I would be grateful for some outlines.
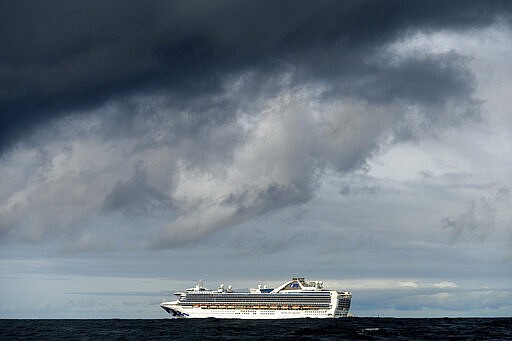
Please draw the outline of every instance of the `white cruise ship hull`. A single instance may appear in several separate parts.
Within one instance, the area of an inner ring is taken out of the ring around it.
[[[304,318],[331,318],[346,317],[349,310],[341,311],[338,313],[334,314],[332,310],[284,310],[270,309],[266,310],[258,309],[219,309],[197,308],[186,308],[174,305],[169,302],[165,302],[160,305],[173,316],[179,318],[212,318],[235,319],[281,319]]]

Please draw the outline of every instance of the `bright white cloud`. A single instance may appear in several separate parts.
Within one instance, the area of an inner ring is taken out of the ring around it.
[[[439,288],[456,288],[458,287],[456,283],[449,281],[440,281],[442,282],[434,283],[433,285],[434,287]]]

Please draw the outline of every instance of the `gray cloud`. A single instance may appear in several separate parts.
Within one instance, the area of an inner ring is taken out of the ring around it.
[[[12,179],[0,184],[0,228],[3,240],[45,241],[55,239],[67,244],[68,251],[98,249],[98,240],[112,239],[105,222],[120,213],[140,220],[157,215],[160,219],[144,232],[128,231],[133,243],[141,239],[159,247],[174,247],[206,238],[210,234],[276,210],[307,202],[314,196],[320,179],[329,171],[345,174],[365,167],[368,159],[390,144],[428,136],[478,117],[480,102],[474,97],[475,79],[468,65],[468,58],[455,52],[439,53],[421,51],[406,55],[392,47],[415,32],[442,30],[462,31],[493,24],[498,16],[508,14],[508,3],[466,2],[409,4],[401,2],[353,2],[312,4],[295,2],[244,4],[226,1],[210,7],[202,3],[124,3],[120,12],[117,4],[57,2],[43,5],[3,4],[0,50],[9,51],[0,58],[0,103],[3,113],[0,119],[0,177]],[[468,222],[480,219],[470,212],[464,221],[446,220],[452,230],[467,230]],[[358,192],[372,193],[371,187],[361,187]],[[104,224],[93,224],[96,218]]]
[[[234,1],[224,1],[209,5],[193,1],[174,3],[156,1],[142,4],[137,2],[76,2],[54,1],[43,4],[21,2],[1,4],[0,50],[5,51],[0,59],[0,103],[2,110],[0,125],[2,150],[21,137],[30,129],[53,118],[67,115],[71,109],[92,108],[110,99],[132,94],[157,91],[174,92],[185,98],[208,92],[216,93],[225,75],[255,69],[267,75],[283,65],[292,65],[303,75],[298,81],[314,79],[321,81],[343,77],[351,81],[334,92],[336,96],[355,91],[366,98],[386,100],[390,97],[415,97],[423,100],[444,98],[442,88],[460,84],[461,75],[449,65],[458,58],[452,54],[442,58],[435,56],[421,60],[407,61],[391,68],[377,60],[383,46],[412,32],[420,30],[461,30],[490,25],[499,16],[506,17],[510,10],[510,3],[480,1],[428,2],[412,4],[394,1],[385,4],[378,1],[321,2],[317,3],[286,1],[278,4],[263,1],[255,4],[244,4]],[[415,82],[410,86],[402,86],[418,76],[432,81]],[[391,77],[391,84],[383,81]]]
[[[199,239],[213,231],[235,225],[259,215],[288,206],[307,202],[313,195],[317,182],[328,168],[343,173],[363,167],[366,162],[395,131],[405,125],[417,127],[417,119],[428,122],[432,130],[441,129],[452,119],[431,120],[428,112],[416,111],[413,118],[409,117],[410,102],[375,103],[353,97],[325,100],[327,85],[314,82],[295,85],[293,71],[286,70],[262,80],[252,72],[226,78],[221,93],[202,96],[189,104],[178,101],[172,96],[150,95],[112,102],[96,111],[63,122],[57,121],[40,130],[12,153],[4,156],[4,173],[8,174],[10,167],[27,167],[31,164],[19,164],[18,152],[33,153],[35,144],[43,146],[38,155],[44,156],[43,177],[29,176],[21,179],[26,183],[5,193],[6,200],[1,211],[4,231],[13,231],[21,225],[24,237],[35,241],[44,239],[47,234],[79,234],[85,229],[89,230],[86,237],[77,237],[95,248],[102,232],[88,229],[91,217],[107,215],[114,211],[146,216],[167,210],[175,215],[168,227],[155,238],[158,246],[175,246]],[[439,117],[453,115],[452,110],[441,108],[436,112]],[[31,211],[29,224],[23,223],[23,212]],[[255,76],[261,89],[254,92]],[[77,249],[84,249],[84,244],[80,242]]]
[[[487,197],[481,197],[469,203],[467,211],[463,213],[456,218],[444,218],[442,221],[442,227],[450,232],[450,243],[455,243],[461,241],[475,241],[484,242],[494,233],[497,228],[502,229],[510,229],[512,220],[508,213],[510,206],[512,197],[508,188],[502,187],[494,195]],[[505,217],[497,221],[496,216],[499,214]]]
[[[119,181],[109,194],[106,195],[103,207],[107,210],[122,210],[131,215],[141,214],[158,210],[172,210],[172,203],[170,197],[148,183],[148,174],[141,163],[137,163],[134,167],[132,177],[128,180],[123,182]]]
[[[475,237],[477,240],[484,241],[494,228],[495,210],[484,197],[482,199],[470,203],[468,210],[457,218],[456,219],[444,218],[442,222],[443,228],[451,230],[450,242],[456,242],[464,235],[471,237]]]
[[[382,189],[380,188],[381,184],[380,184],[374,179],[369,176],[357,174],[359,175],[347,175],[346,179],[343,183],[339,192],[343,196],[347,197],[351,196],[355,196],[372,197],[378,194]]]

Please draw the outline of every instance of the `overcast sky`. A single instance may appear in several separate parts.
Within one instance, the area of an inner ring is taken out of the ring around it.
[[[352,314],[359,316],[512,316],[512,2],[505,1],[3,1],[0,6],[0,318],[166,318],[158,303],[202,278],[210,288],[225,283],[241,289],[260,284],[276,285],[294,275],[324,281],[328,288],[353,291]]]

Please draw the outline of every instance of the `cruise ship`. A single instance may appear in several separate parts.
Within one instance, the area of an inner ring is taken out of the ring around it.
[[[269,288],[260,285],[256,288],[252,288],[245,292],[235,292],[231,286],[225,287],[222,283],[217,290],[210,290],[204,287],[201,280],[196,286],[174,294],[177,300],[161,303],[161,307],[174,317],[183,318],[212,318],[253,319],[321,318],[347,317],[351,302],[351,293],[347,291],[341,292],[334,290],[327,290],[323,288],[323,282],[319,281],[307,282],[303,277],[296,277],[275,288]]]

